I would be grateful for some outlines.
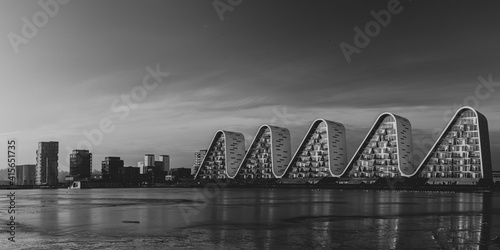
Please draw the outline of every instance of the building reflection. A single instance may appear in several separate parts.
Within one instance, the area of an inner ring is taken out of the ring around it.
[[[326,249],[333,249],[347,247],[377,249],[406,249],[410,248],[435,249],[489,249],[492,215],[492,194],[462,193],[438,193],[374,192],[350,192],[346,195],[338,191],[297,190],[293,192],[286,190],[269,190],[262,189],[249,191],[235,190],[222,190],[218,196],[213,199],[202,214],[205,225],[200,225],[206,232],[211,245],[220,248],[229,248],[234,245],[247,249],[279,249],[288,247]]]
[[[396,248],[407,248],[413,246],[420,246],[424,242],[428,242],[429,247],[444,249],[487,249],[490,242],[491,221],[492,209],[491,194],[459,193],[449,196],[442,196],[432,205],[428,204],[424,214],[417,214],[410,218],[398,220],[401,228],[397,231],[401,232],[398,236]],[[414,225],[428,230],[428,234],[422,230],[414,231],[410,228]]]
[[[60,213],[58,210],[60,206],[60,195],[56,191],[50,190],[50,192],[44,193],[42,189],[38,197],[40,204],[39,202],[40,210],[40,215],[38,218],[39,227],[43,228],[43,234],[56,235],[60,234]]]

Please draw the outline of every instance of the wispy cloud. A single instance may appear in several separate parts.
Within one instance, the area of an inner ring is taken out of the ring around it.
[[[7,132],[5,133],[0,133],[0,136],[4,136],[9,135],[17,134],[20,132]]]
[[[445,3],[418,3],[409,8],[374,40],[352,64],[348,65],[337,46],[338,42],[353,37],[353,26],[362,24],[377,3],[367,3],[322,1],[312,5],[302,2],[283,1],[272,5],[257,1],[246,2],[244,7],[231,15],[231,22],[220,23],[211,6],[193,1],[110,1],[101,2],[79,1],[68,5],[36,38],[36,46],[28,46],[22,55],[14,55],[7,40],[0,44],[2,85],[0,96],[0,113],[9,119],[2,122],[2,136],[15,135],[21,141],[20,156],[24,162],[33,162],[38,140],[57,140],[61,142],[60,159],[65,161],[67,157],[66,146],[73,147],[84,137],[80,131],[96,128],[103,117],[110,117],[117,127],[114,132],[106,135],[102,144],[94,148],[94,168],[100,168],[99,161],[109,153],[124,157],[127,165],[135,165],[146,152],[172,154],[172,166],[191,166],[193,152],[207,146],[217,128],[242,132],[250,140],[259,126],[272,120],[276,115],[272,109],[285,106],[293,121],[285,125],[291,130],[293,147],[297,146],[313,120],[319,117],[343,123],[348,130],[348,151],[352,152],[380,113],[390,111],[410,119],[416,134],[424,134],[444,125],[443,112],[464,101],[466,97],[474,93],[478,75],[492,74],[496,81],[500,76],[499,48],[500,36],[493,31],[499,22],[497,3],[456,4],[445,20],[442,15],[450,7]],[[110,109],[112,102],[143,81],[145,65],[157,64],[170,73],[169,77],[123,120]],[[20,27],[20,17],[32,15],[39,5],[10,1],[0,5],[5,22],[0,23],[0,33],[5,34]],[[481,102],[479,110],[489,118],[491,132],[500,131],[500,99],[498,90],[493,97]],[[498,136],[492,137],[492,145],[498,145]]]

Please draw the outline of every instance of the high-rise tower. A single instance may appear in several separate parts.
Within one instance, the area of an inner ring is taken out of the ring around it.
[[[58,185],[58,142],[54,141],[48,142],[39,142],[38,146],[37,155],[37,160],[35,182],[36,185]]]
[[[71,176],[76,180],[88,180],[91,178],[92,168],[92,153],[91,153],[87,150],[73,150],[72,154],[70,154],[70,176]]]

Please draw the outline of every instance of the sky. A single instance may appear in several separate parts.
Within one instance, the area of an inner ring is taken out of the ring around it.
[[[93,154],[93,168],[100,170],[100,163],[107,156],[121,156],[127,166],[136,166],[146,153],[171,155],[171,167],[192,167],[195,152],[208,146],[215,132],[220,129],[244,133],[247,148],[261,124],[270,124],[288,128],[292,136],[292,150],[295,151],[310,125],[317,117],[343,123],[347,129],[348,155],[352,156],[377,117],[386,111],[408,118],[412,124],[415,150],[425,151],[422,146],[434,141],[460,106],[467,105],[474,107],[488,118],[494,168],[500,169],[500,33],[500,1],[305,1],[221,0],[213,1],[177,0],[151,1],[110,0],[34,1],[1,0],[0,7],[0,82],[2,88],[0,95],[0,150],[7,151],[7,140],[14,137],[18,142],[18,164],[35,164],[38,141],[59,141],[59,170],[69,171],[69,153],[76,148],[90,149]],[[2,153],[0,162],[7,162],[6,153]],[[85,133],[93,134],[93,140],[89,140]]]

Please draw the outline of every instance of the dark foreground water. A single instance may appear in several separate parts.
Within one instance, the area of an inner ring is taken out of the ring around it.
[[[61,190],[16,190],[16,232],[15,243],[8,241],[7,223],[9,223],[7,190],[2,190],[0,217],[3,225],[0,241],[0,249],[229,249],[500,249],[500,245],[490,241],[493,237],[500,236],[500,194],[391,192],[387,191],[342,191],[338,190],[272,189],[103,189]]]

